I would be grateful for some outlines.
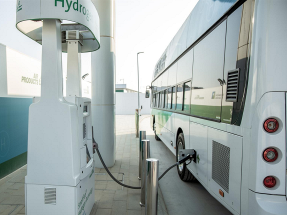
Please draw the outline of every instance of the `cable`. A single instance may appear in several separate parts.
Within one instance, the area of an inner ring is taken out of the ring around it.
[[[132,189],[141,189],[141,187],[136,187],[124,184],[119,181],[114,177],[105,164],[98,148],[98,144],[95,141],[93,137],[93,143],[94,147],[92,148],[96,149],[96,151],[99,157],[102,164],[109,175],[115,182],[124,187]],[[189,155],[187,156],[178,162],[169,167],[158,179],[158,181],[170,170],[174,167],[186,161],[190,157]]]
[[[178,162],[174,164],[167,169],[158,179],[159,180],[170,170],[174,167],[180,164]]]
[[[135,187],[128,185],[126,185],[117,180],[111,173],[105,164],[100,153],[98,148],[98,144],[96,142],[95,146],[96,146],[95,148],[100,159],[105,169],[109,175],[115,182],[124,187],[132,189],[141,189],[141,187]]]
[[[100,159],[105,169],[111,178],[117,183],[122,186],[133,189],[141,189],[141,187],[135,187],[128,185],[126,185],[117,180],[111,173],[107,167],[106,166],[99,151],[98,147],[95,148]],[[178,162],[174,164],[167,169],[158,179],[159,180],[170,170],[174,167],[180,164]]]

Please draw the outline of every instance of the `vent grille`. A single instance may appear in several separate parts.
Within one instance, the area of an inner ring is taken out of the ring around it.
[[[56,205],[56,188],[45,188],[44,193],[45,204],[49,204]]]
[[[83,127],[83,139],[87,138],[86,137],[86,124],[84,122]]]
[[[216,182],[228,193],[229,191],[229,179],[230,159],[230,148],[219,143],[213,140],[212,145],[212,179]]]
[[[226,95],[226,101],[231,102],[237,102],[238,98],[238,94],[239,78],[239,69],[237,69],[228,72],[227,82]]]

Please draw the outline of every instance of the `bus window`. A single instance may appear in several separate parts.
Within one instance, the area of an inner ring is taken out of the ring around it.
[[[163,108],[164,108],[164,101],[165,103],[164,98],[164,91],[163,91],[160,93],[161,97],[161,102],[160,107]]]
[[[191,81],[187,82],[184,85],[184,111],[188,113],[189,113],[190,108],[190,104],[191,88]]]
[[[159,109],[160,105],[160,93],[157,93],[157,106]]]
[[[165,90],[165,108],[168,108],[168,90]]]
[[[156,94],[153,94],[153,107],[156,107]]]
[[[172,87],[172,109],[175,109],[176,105],[176,87]]]
[[[194,47],[194,60],[192,86],[191,110],[191,114],[197,116],[201,117],[215,120],[220,121],[221,115],[222,87],[220,82],[223,78],[224,53],[225,47],[226,20],[215,29]]]
[[[172,107],[172,88],[169,88],[168,91],[167,99],[168,101],[168,107],[166,108],[171,109]]]
[[[177,102],[176,105],[176,110],[182,110],[183,108],[183,104],[182,106],[183,100],[183,86],[184,85],[181,84],[177,85],[177,95],[176,99],[177,97],[176,102]]]

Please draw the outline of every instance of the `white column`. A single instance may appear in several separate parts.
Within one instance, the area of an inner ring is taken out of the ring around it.
[[[108,167],[112,167],[115,162],[115,120],[115,38],[115,30],[114,32],[115,24],[115,0],[93,0],[100,17],[101,46],[99,51],[93,53],[91,58],[92,62],[92,120],[95,140],[99,145],[99,149],[105,162]],[[102,169],[102,165],[96,153],[95,156],[95,166]]]
[[[41,86],[41,102],[46,101],[50,102],[53,101],[58,101],[63,99],[63,89],[62,66],[62,55],[61,28],[61,24],[59,20],[49,19],[51,20],[45,20],[43,21],[42,56],[42,70],[41,79],[42,77]]]
[[[82,97],[81,73],[81,46],[78,41],[74,40],[76,41],[71,41],[67,42],[67,79],[66,84],[67,82],[66,89],[66,97],[71,96]]]

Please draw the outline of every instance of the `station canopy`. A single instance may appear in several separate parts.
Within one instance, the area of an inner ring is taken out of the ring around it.
[[[67,53],[67,48],[66,31],[78,30],[80,33],[82,47],[81,48],[82,53],[95,51],[100,48],[100,25],[98,13],[94,5],[91,0],[76,0],[72,1],[60,0],[17,0],[16,15],[16,26],[18,30],[38,43],[42,45],[42,36],[43,20],[48,19],[56,19],[61,20],[62,42],[62,51]]]

